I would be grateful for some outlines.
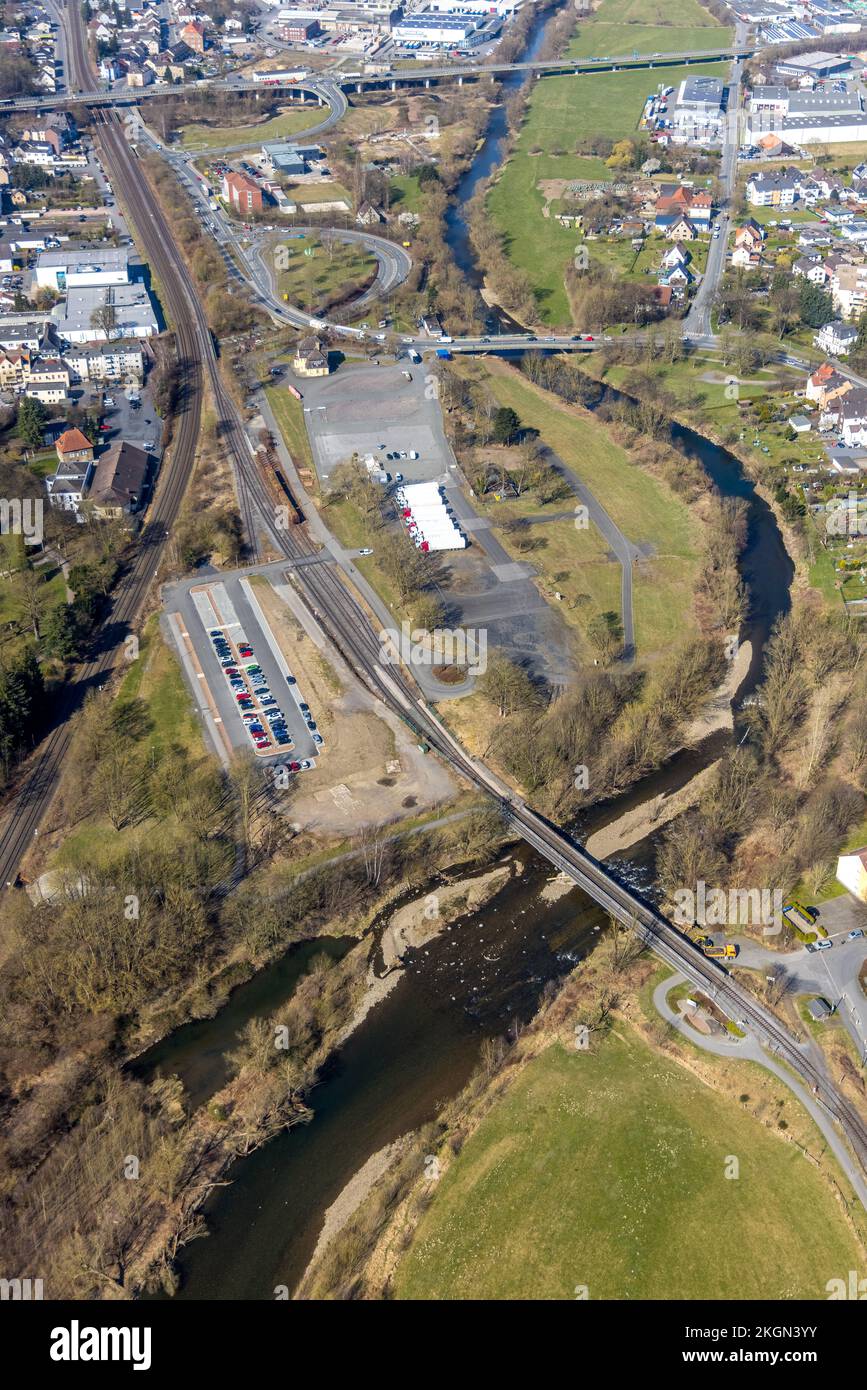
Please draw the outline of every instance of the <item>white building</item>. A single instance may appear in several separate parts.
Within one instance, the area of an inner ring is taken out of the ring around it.
[[[61,292],[68,288],[125,285],[129,283],[129,251],[124,248],[112,248],[74,249],[70,248],[43,252],[38,257],[36,271],[36,285]]]
[[[83,287],[69,289],[65,303],[57,306],[52,315],[58,335],[70,344],[77,344],[112,341],[124,338],[146,338],[158,334],[159,327],[154,307],[146,287],[140,283],[101,288]],[[114,313],[114,322],[109,332],[94,325],[94,315],[104,307],[110,307]]]
[[[858,336],[858,330],[854,325],[835,320],[823,326],[814,338],[814,344],[824,352],[832,356],[838,357],[847,355],[854,345]]]

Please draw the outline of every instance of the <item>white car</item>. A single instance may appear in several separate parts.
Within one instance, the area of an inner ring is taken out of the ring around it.
[[[358,552],[359,556],[368,556],[373,554],[372,548],[361,548]]]

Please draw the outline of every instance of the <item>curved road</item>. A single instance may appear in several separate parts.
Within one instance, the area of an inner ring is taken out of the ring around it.
[[[844,1174],[848,1179],[863,1207],[867,1210],[867,1185],[863,1172],[853,1161],[851,1155],[842,1143],[826,1112],[787,1067],[782,1066],[766,1053],[752,1037],[737,1039],[720,1036],[706,1036],[690,1026],[681,1014],[673,1010],[668,1002],[668,994],[678,984],[687,983],[686,975],[677,972],[661,982],[654,990],[653,1001],[655,1009],[680,1034],[696,1046],[716,1056],[730,1060],[754,1062],[771,1072],[790,1089],[810,1116],[827,1142]]]

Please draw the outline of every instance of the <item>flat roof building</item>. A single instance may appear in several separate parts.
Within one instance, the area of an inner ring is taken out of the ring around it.
[[[57,306],[52,315],[58,334],[69,343],[104,342],[116,338],[146,338],[160,333],[157,316],[147,288],[142,283],[104,287],[77,287],[68,290],[65,303]],[[114,310],[114,322],[109,331],[94,324],[94,316],[104,306]]]
[[[37,260],[36,285],[62,291],[69,287],[83,287],[105,285],[124,285],[129,283],[129,251],[125,248],[63,248],[59,250],[41,251]]]

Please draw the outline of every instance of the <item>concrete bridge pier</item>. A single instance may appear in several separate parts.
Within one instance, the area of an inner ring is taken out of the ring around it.
[[[392,79],[389,84],[390,90],[394,93],[397,89],[397,84],[396,80]]]
[[[463,87],[464,79],[463,75],[459,75],[457,79],[457,83],[458,87]]]
[[[429,89],[431,85],[431,79],[427,77],[424,81],[424,85],[425,89]]]
[[[356,93],[360,94],[363,90],[361,82],[357,82],[355,86]]]

